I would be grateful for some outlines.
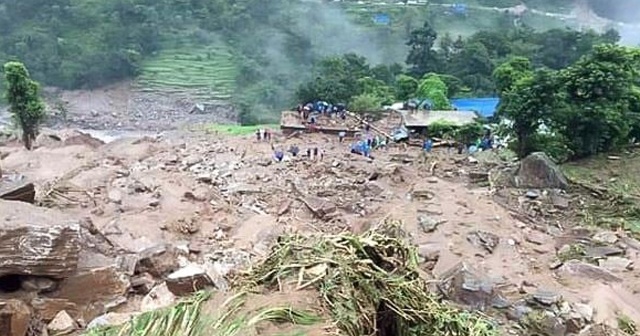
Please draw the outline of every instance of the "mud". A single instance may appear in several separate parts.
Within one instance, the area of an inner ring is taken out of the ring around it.
[[[590,277],[591,273],[567,273],[558,251],[576,241],[591,241],[596,232],[573,234],[569,227],[578,222],[570,210],[548,213],[545,209],[554,209],[551,191],[537,191],[540,197],[527,197],[531,190],[502,188],[474,183],[469,172],[486,171],[481,160],[472,160],[441,147],[425,158],[418,148],[399,145],[375,152],[374,161],[349,153],[350,142],[340,143],[335,135],[311,134],[290,138],[276,134],[272,143],[256,141],[255,136],[235,137],[185,132],[117,138],[97,147],[95,141],[64,143],[73,133],[46,131],[62,135],[59,142],[42,141],[34,151],[26,151],[16,142],[1,147],[4,173],[21,173],[38,185],[37,201],[66,215],[87,220],[95,237],[102,237],[94,248],[103,251],[102,256],[82,261],[81,274],[114,264],[116,256],[137,255],[142,251],[164,243],[177,249],[171,258],[177,265],[149,277],[149,284],[138,278],[128,278],[105,290],[110,302],[87,301],[84,293],[63,289],[49,296],[42,294],[39,299],[71,300],[67,314],[87,322],[105,312],[137,312],[143,310],[142,303],[147,291],[171,272],[190,263],[210,265],[219,276],[232,274],[264,256],[277,235],[287,232],[318,232],[363,231],[385,218],[401,219],[412,243],[421,249],[423,270],[429,277],[437,278],[461,262],[469,263],[492,284],[511,305],[541,290],[552,293],[571,303],[587,303],[597,308],[594,320],[611,326],[621,311],[633,319],[638,313],[631,308],[640,306],[638,273],[622,267],[608,271],[621,281],[609,289],[610,277]],[[302,151],[317,147],[325,153],[323,159],[289,155],[280,163],[272,159],[273,148],[285,150],[295,143]],[[637,265],[640,257],[638,251],[610,237],[603,244],[618,248],[629,262]],[[135,292],[122,293],[129,280],[139,283]],[[262,334],[283,332],[272,326],[265,326]],[[624,296],[624,300],[612,305],[614,295]],[[620,233],[612,233],[627,241],[638,242]],[[130,272],[144,277],[153,270]],[[532,203],[542,210],[527,212]],[[21,297],[20,292],[0,297]],[[83,280],[76,275],[65,282]],[[506,319],[504,312],[498,311],[495,316]],[[600,270],[597,262],[588,264]]]

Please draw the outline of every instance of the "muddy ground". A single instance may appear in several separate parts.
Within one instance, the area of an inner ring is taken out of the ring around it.
[[[91,222],[92,236],[101,237],[91,252],[81,256],[78,266],[80,272],[111,266],[119,255],[138,255],[165,243],[176,249],[166,271],[156,265],[130,275],[132,283],[142,275],[152,279],[145,286],[107,294],[114,304],[97,307],[87,291],[59,287],[57,292],[38,294],[42,298],[60,298],[72,301],[74,309],[68,308],[71,316],[85,324],[104,312],[139,312],[167,304],[149,299],[148,291],[161,285],[168,273],[190,262],[214,264],[217,273],[226,276],[265,256],[272,241],[283,232],[362,232],[384,218],[400,219],[422,257],[421,266],[429,277],[440,278],[462,264],[471,277],[489,287],[491,300],[481,303],[462,297],[461,303],[490,311],[512,331],[532,298],[549,306],[565,301],[582,309],[580,329],[597,322],[615,326],[622,315],[640,322],[640,282],[634,266],[640,261],[640,243],[620,232],[576,230],[572,194],[555,190],[500,188],[483,180],[488,166],[481,160],[440,147],[425,160],[419,148],[399,145],[375,152],[373,161],[349,152],[350,142],[341,143],[331,135],[311,134],[287,137],[277,133],[271,143],[256,140],[254,135],[239,137],[181,131],[154,136],[122,138],[103,144],[69,130],[43,132],[34,151],[25,151],[19,143],[9,142],[0,147],[4,175],[19,174],[36,183],[39,203],[64,216]],[[284,162],[274,162],[272,147],[285,150],[297,144],[303,152],[298,157],[286,156]],[[34,293],[21,290],[0,294],[0,298],[34,299]],[[305,150],[318,147],[324,154],[323,159],[305,157]],[[584,243],[581,255],[567,257],[577,242]],[[492,304],[498,292],[507,304]],[[479,176],[481,183],[472,183]]]

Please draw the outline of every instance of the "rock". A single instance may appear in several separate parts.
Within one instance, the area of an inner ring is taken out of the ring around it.
[[[479,230],[478,230],[467,233],[467,241],[476,246],[482,248],[486,250],[491,254],[495,248],[499,243],[499,237],[492,233]]]
[[[27,277],[29,276],[21,278],[21,286],[23,290],[31,292],[41,293],[45,293],[50,292],[55,290],[57,286],[57,283],[51,279],[47,278],[39,277]]]
[[[167,287],[175,296],[184,296],[200,290],[202,290],[213,285],[213,283],[204,268],[194,264],[191,264],[169,275],[166,280]]]
[[[62,281],[59,285],[59,289],[55,294],[55,298],[66,299],[80,306],[91,307],[96,311],[83,311],[83,317],[87,320],[94,317],[91,313],[101,313],[106,309],[117,306],[126,301],[126,295],[130,286],[129,278],[119,270],[117,266],[108,266],[94,269],[76,274]]]
[[[74,303],[66,299],[40,298],[34,298],[31,302],[31,306],[36,314],[37,313],[42,320],[46,322],[53,320],[57,313],[64,310],[75,316],[78,312],[77,305]]]
[[[8,201],[19,201],[28,203],[33,204],[35,201],[35,197],[36,193],[34,184],[29,182],[25,182],[21,180],[16,181],[12,181],[0,180],[0,199]]]
[[[615,257],[610,257],[603,259],[598,260],[599,266],[607,270],[614,272],[619,272],[628,271],[633,269],[633,261],[623,257],[617,257],[613,256]]]
[[[138,274],[130,278],[131,287],[139,294],[148,294],[152,290],[156,283],[155,279],[148,273]]]
[[[608,246],[597,246],[593,247],[587,247],[585,250],[585,256],[591,258],[602,258],[610,256],[620,255],[624,254],[624,250],[616,247]]]
[[[468,162],[474,164],[478,163],[478,160],[475,158],[471,156],[468,157]]]
[[[313,214],[317,217],[321,219],[330,214],[336,212],[336,206],[330,202],[321,198],[313,196],[307,196],[303,198],[302,197],[302,201]]]
[[[633,238],[629,237],[621,237],[620,239],[620,243],[624,244],[627,248],[631,248],[637,251],[640,251],[640,242],[637,240]]]
[[[3,336],[25,336],[29,327],[29,323],[32,315],[30,308],[23,301],[11,299],[12,300],[0,300],[0,328]]]
[[[567,189],[569,185],[564,175],[556,164],[543,152],[536,152],[531,154],[522,160],[516,174],[516,186],[525,188],[548,189],[556,188],[559,189]]]
[[[621,282],[622,279],[609,271],[597,266],[575,260],[571,260],[566,262],[559,268],[559,272],[563,273],[570,276],[574,276],[596,280],[611,282]]]
[[[427,180],[428,183],[434,184],[439,182],[438,178],[436,177],[429,177]]]
[[[26,203],[0,200],[0,242],[0,276],[9,274],[42,276],[57,279],[67,277],[77,269],[80,249],[80,225],[78,221],[74,221],[54,210],[37,207]]]
[[[292,204],[292,201],[287,199],[288,200],[283,201],[279,207],[278,206],[277,215],[280,216],[281,216],[287,213],[289,210]]]
[[[142,299],[141,306],[141,311],[146,312],[161,309],[169,306],[173,304],[176,300],[176,296],[168,289],[167,284],[163,282],[163,283],[155,287]]]
[[[569,208],[570,204],[569,200],[567,198],[560,196],[556,195],[552,195],[551,198],[551,202],[556,209],[561,210],[565,210]]]
[[[548,336],[565,336],[567,331],[566,326],[562,318],[554,316],[551,312],[545,312],[533,311],[528,314],[525,318],[525,325],[529,326],[533,330],[539,331],[536,334]]]
[[[559,302],[562,300],[562,295],[559,294],[551,291],[544,290],[538,289],[533,295],[533,299],[537,302],[547,306],[550,306]]]
[[[442,274],[439,278],[438,288],[446,298],[455,302],[468,306],[473,309],[484,310],[494,305],[493,304],[501,295],[495,288],[495,284],[485,276],[465,262],[460,262]]]
[[[547,237],[543,234],[539,232],[535,231],[531,231],[527,233],[525,237],[525,241],[537,245],[542,245],[546,243],[547,241]]]
[[[65,310],[59,312],[49,324],[47,329],[54,335],[60,335],[60,336],[69,334],[75,331],[78,327],[75,321]]]
[[[580,314],[580,315],[587,323],[591,323],[593,320],[594,312],[594,308],[591,306],[587,304],[578,303],[574,303],[573,305],[576,312]]]
[[[431,200],[436,195],[431,191],[430,190],[430,186],[427,184],[422,183],[422,184],[415,184],[411,193],[412,198],[418,200],[422,199],[425,200]]]
[[[116,258],[116,264],[121,271],[125,274],[129,276],[134,276],[138,261],[138,256],[134,254],[127,254],[125,255],[121,255]]]
[[[507,311],[506,316],[508,319],[513,321],[520,322],[530,313],[534,310],[526,305],[526,304],[522,303],[511,306],[511,308]]]
[[[89,323],[86,330],[90,330],[96,328],[103,328],[122,325],[126,323],[132,319],[140,313],[115,313],[111,312],[106,314],[98,316]]]
[[[436,243],[429,243],[427,244],[423,244],[419,246],[418,247],[418,255],[428,261],[437,261],[439,258],[442,247],[440,244]]]
[[[525,197],[526,197],[530,199],[536,199],[541,195],[537,192],[538,191],[530,190],[525,193]]]
[[[437,226],[446,222],[445,220],[437,220],[432,217],[425,215],[419,215],[417,219],[418,219],[418,223],[420,227],[424,233],[430,233],[436,230]]]
[[[618,241],[618,237],[616,233],[611,231],[602,231],[597,233],[592,237],[592,238],[594,242],[596,242],[604,244],[614,244]]]
[[[121,204],[122,202],[122,194],[119,190],[115,189],[111,189],[108,193],[108,200],[113,203],[117,204]]]
[[[175,271],[180,267],[178,261],[179,251],[175,248],[164,244],[160,244],[146,249],[138,253],[138,263],[136,267],[136,273],[149,273],[156,277],[161,278]]]
[[[470,179],[472,183],[479,183],[488,182],[489,180],[489,174],[488,172],[480,171],[471,171],[473,172],[469,172],[469,179]]]

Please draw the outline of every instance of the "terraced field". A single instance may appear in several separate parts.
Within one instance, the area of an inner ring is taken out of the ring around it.
[[[229,100],[235,91],[235,80],[238,72],[232,53],[222,45],[218,44],[210,46],[192,45],[178,48],[164,49],[157,55],[144,61],[141,74],[136,81],[136,87],[139,91],[178,94],[184,94],[202,101],[223,100]]]

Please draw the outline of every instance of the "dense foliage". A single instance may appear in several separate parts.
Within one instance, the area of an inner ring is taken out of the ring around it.
[[[39,130],[39,126],[43,121],[45,117],[45,107],[39,95],[39,84],[31,79],[29,73],[23,64],[18,62],[7,62],[3,68],[7,85],[6,98],[9,104],[9,109],[16,124],[21,129],[23,142],[25,147],[30,150]]]
[[[522,27],[493,32],[481,31],[467,38],[453,38],[447,35],[439,39],[428,22],[411,32],[407,42],[409,49],[404,72],[399,66],[385,67],[387,74],[396,74],[395,80],[383,79],[367,63],[366,59],[353,55],[347,55],[322,61],[317,78],[298,90],[298,97],[303,101],[319,98],[351,102],[356,105],[356,110],[373,109],[393,100],[404,101],[414,98],[429,102],[431,108],[443,110],[451,109],[448,98],[470,96],[500,96],[498,116],[509,120],[515,140],[515,149],[521,157],[542,149],[560,160],[586,157],[598,153],[618,149],[640,134],[640,92],[637,69],[640,64],[640,51],[615,45],[619,38],[615,30],[599,34],[592,31],[581,32],[563,29],[536,32],[526,27]]]

